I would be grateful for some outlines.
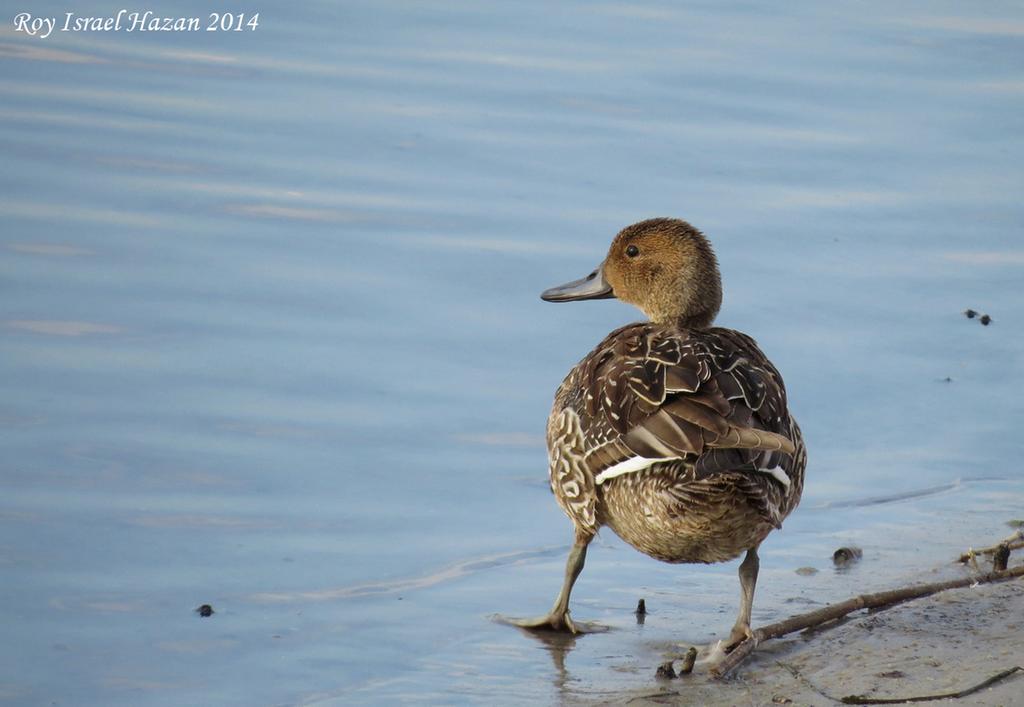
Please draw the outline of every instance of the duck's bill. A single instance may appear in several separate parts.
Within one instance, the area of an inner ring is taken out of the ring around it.
[[[603,263],[591,273],[585,277],[544,291],[541,295],[542,300],[553,302],[611,298],[615,297],[612,289],[603,276]]]

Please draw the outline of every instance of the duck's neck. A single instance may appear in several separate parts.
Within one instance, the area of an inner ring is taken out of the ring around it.
[[[699,330],[711,327],[717,314],[717,310],[712,312],[705,312],[698,314],[694,314],[687,316],[682,316],[677,319],[677,323],[680,328],[693,329]]]
[[[690,329],[705,329],[712,326],[721,306],[721,288],[712,286],[705,290],[705,296],[696,296],[695,292],[689,301],[682,306],[668,306],[660,308],[656,307],[645,311],[651,321],[660,324],[675,324],[680,327]]]
[[[674,323],[689,329],[705,329],[711,326],[720,309],[722,302],[722,286],[716,258],[708,242],[701,238],[694,242],[699,255],[684,263],[673,278],[659,282],[658,291],[652,292],[642,307],[652,321],[663,324]]]
[[[662,316],[649,316],[649,320],[653,323],[658,324],[673,324],[681,328],[696,330],[706,329],[712,326],[716,315],[717,311],[712,312],[707,312],[683,314],[674,314]]]

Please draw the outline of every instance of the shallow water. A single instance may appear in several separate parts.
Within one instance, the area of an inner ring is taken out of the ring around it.
[[[683,215],[710,234],[720,255],[727,297],[718,323],[752,333],[783,373],[811,455],[803,505],[764,546],[755,624],[932,570],[970,544],[985,544],[1009,532],[1003,521],[1024,516],[1020,426],[1024,413],[1021,207],[1024,14],[1013,3],[942,3],[758,6],[450,3],[331,3],[262,12],[256,33],[60,34],[42,41],[0,28],[1,382],[0,617],[8,633],[0,662],[0,700],[16,704],[321,704],[589,699],[646,681],[668,642],[706,642],[729,630],[738,597],[734,565],[677,568],[646,559],[603,533],[575,592],[574,615],[616,627],[558,651],[488,617],[542,613],[556,594],[571,530],[547,491],[543,430],[552,392],[567,369],[609,330],[638,316],[616,301],[554,306],[538,301],[540,289],[589,273],[620,226],[653,215]],[[831,551],[850,542],[865,548],[864,560],[845,574],[830,569]],[[207,7],[185,1],[157,12],[205,16]],[[642,629],[630,613],[641,595],[652,611]],[[967,306],[992,314],[988,328],[960,314]],[[56,16],[71,8],[40,1],[31,12]],[[209,620],[191,613],[202,602],[217,609]],[[83,16],[109,11],[88,3],[73,8]]]

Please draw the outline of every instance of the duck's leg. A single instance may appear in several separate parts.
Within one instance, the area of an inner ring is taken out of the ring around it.
[[[753,636],[750,625],[753,598],[759,569],[759,559],[756,546],[747,550],[744,561],[740,565],[738,573],[740,582],[741,594],[740,611],[727,643],[727,650],[730,650],[743,641]]]
[[[570,618],[569,605],[570,595],[574,584],[584,566],[587,548],[594,535],[584,536],[577,532],[574,544],[568,556],[562,588],[550,612],[545,616],[528,619],[511,619],[510,623],[524,628],[545,630],[566,631],[574,634],[581,632]]]

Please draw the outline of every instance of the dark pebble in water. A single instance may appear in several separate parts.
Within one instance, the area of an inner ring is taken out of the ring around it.
[[[862,550],[857,547],[841,547],[834,552],[833,557],[834,564],[838,566],[844,566],[857,561],[862,557]]]
[[[636,609],[634,613],[639,616],[645,615],[647,612],[645,603],[645,599],[641,598],[638,602]]]
[[[194,610],[202,617],[208,617],[212,616],[215,612],[212,606],[208,604],[203,604]]]
[[[985,314],[981,316],[980,320],[981,324],[987,326],[991,323],[992,319],[989,315]]]
[[[811,576],[817,574],[818,570],[813,567],[802,567],[795,570],[798,575],[805,576]]]
[[[905,677],[905,673],[899,670],[893,670],[891,671],[884,672],[876,674],[878,677],[889,678],[901,678]]]
[[[964,314],[967,318],[971,319],[975,318],[978,314],[979,313],[975,310],[968,308],[970,309],[964,310]]]
[[[677,677],[671,661],[668,661],[658,666],[656,673],[656,678],[671,679]]]

